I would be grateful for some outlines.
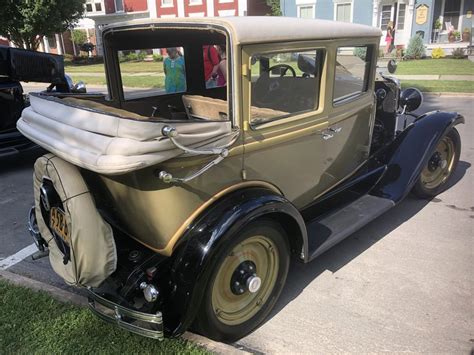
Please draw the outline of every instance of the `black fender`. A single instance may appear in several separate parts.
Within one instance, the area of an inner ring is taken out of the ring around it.
[[[397,203],[401,201],[412,189],[423,169],[434,152],[439,141],[453,126],[464,122],[464,117],[455,112],[446,112],[436,111],[427,113],[419,117],[401,133],[396,138],[391,144],[373,159],[386,165],[386,171],[376,185],[371,189],[370,194],[390,199]]]
[[[195,317],[206,289],[207,283],[215,266],[216,259],[214,257],[240,229],[250,222],[264,215],[275,218],[282,223],[282,227],[287,231],[291,248],[299,255],[302,251],[307,255],[307,237],[305,223],[299,211],[287,200],[273,191],[259,187],[252,187],[236,191],[225,196],[209,207],[186,231],[176,251],[170,274],[170,283],[172,283],[172,290],[166,302],[165,321],[168,322],[167,327],[174,336],[182,334],[192,323]],[[169,321],[175,324],[170,325]]]

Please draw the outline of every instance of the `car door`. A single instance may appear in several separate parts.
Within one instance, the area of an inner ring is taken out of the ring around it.
[[[250,180],[264,180],[277,186],[290,201],[300,208],[312,202],[314,197],[320,193],[321,187],[320,181],[326,169],[326,155],[324,135],[328,125],[328,114],[324,105],[327,77],[326,59],[327,53],[325,46],[317,43],[306,42],[302,44],[289,43],[247,46],[243,48],[242,59],[243,66],[242,85],[243,98],[242,103],[244,135],[244,178]]]
[[[329,65],[332,78],[328,90],[328,104],[332,107],[328,116],[329,131],[331,135],[327,140],[326,149],[328,166],[326,172],[327,186],[333,186],[348,177],[368,159],[370,148],[371,134],[375,118],[375,100],[373,91],[376,57],[377,44],[375,40],[367,40],[355,45],[338,44],[330,53],[329,61],[335,64]]]

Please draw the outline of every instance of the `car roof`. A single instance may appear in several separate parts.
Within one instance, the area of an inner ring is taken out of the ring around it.
[[[192,18],[168,18],[135,20],[109,25],[104,28],[104,32],[111,30],[123,30],[137,27],[142,28],[151,26],[153,27],[163,25],[174,25],[178,26],[181,24],[187,27],[194,25],[198,26],[207,25],[221,26],[227,29],[231,34],[233,44],[244,44],[287,41],[304,40],[318,40],[344,38],[380,37],[382,33],[380,29],[373,27],[364,25],[342,22],[314,19],[306,19],[286,17],[262,16],[244,16],[242,17],[214,17]]]

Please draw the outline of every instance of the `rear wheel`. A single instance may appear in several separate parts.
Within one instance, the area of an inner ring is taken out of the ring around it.
[[[442,137],[437,146],[435,151],[422,171],[418,180],[413,189],[413,193],[420,198],[431,198],[437,195],[446,189],[449,180],[455,170],[459,160],[461,148],[461,141],[458,131],[453,127],[449,132]]]
[[[259,326],[270,312],[278,298],[284,285],[288,271],[290,258],[288,243],[283,229],[276,223],[270,220],[260,220],[247,226],[216,256],[217,262],[207,285],[205,294],[195,321],[195,326],[199,332],[215,340],[231,342],[241,338]]]

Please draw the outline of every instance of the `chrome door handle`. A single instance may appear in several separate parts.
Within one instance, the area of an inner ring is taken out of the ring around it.
[[[337,127],[339,128],[329,128],[325,130],[321,133],[321,135],[324,140],[328,140],[334,137],[334,134],[339,133],[342,131],[342,127]]]
[[[328,130],[334,133],[340,133],[342,131],[342,127],[337,127],[339,128],[328,128]]]

